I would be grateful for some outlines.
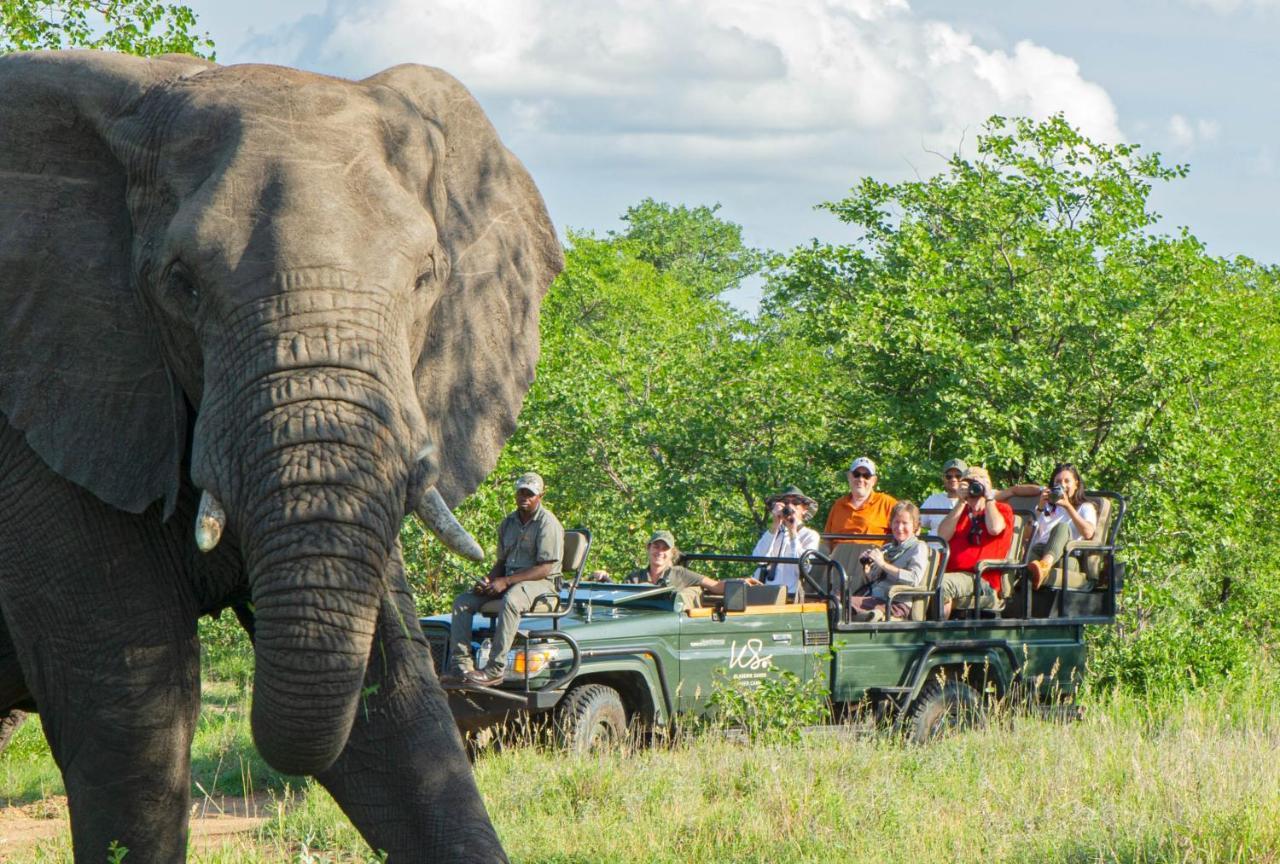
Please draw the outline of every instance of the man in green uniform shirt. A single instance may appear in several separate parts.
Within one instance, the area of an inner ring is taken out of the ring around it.
[[[509,653],[518,628],[521,613],[528,611],[539,596],[556,593],[554,578],[560,571],[564,547],[564,531],[558,519],[541,503],[544,487],[543,479],[535,473],[525,473],[516,482],[516,510],[504,518],[498,529],[498,551],[495,563],[486,577],[469,591],[458,596],[453,604],[451,633],[452,651],[452,669],[441,679],[447,683],[463,682],[493,687],[502,682]],[[472,619],[482,605],[496,598],[503,600],[491,640],[491,653],[484,669],[475,671],[471,653]]]
[[[628,583],[648,584],[675,588],[685,608],[701,606],[701,592],[722,595],[725,589],[724,583],[710,578],[673,563],[679,554],[672,532],[660,529],[652,535],[647,546],[648,566],[633,570],[624,580]],[[755,579],[749,579],[749,584],[759,584]]]

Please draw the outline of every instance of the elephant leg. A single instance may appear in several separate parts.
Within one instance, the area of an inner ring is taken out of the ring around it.
[[[389,864],[404,862],[486,862],[507,861],[475,784],[461,739],[436,676],[397,555],[390,567],[395,571],[381,605],[372,653],[365,681],[365,696],[349,739],[336,763],[316,778],[326,787],[373,849],[386,852]]]
[[[106,859],[112,842],[129,849],[129,862],[180,862],[185,856],[190,785],[190,750],[199,702],[199,658],[194,600],[172,535],[180,528],[163,526],[155,512],[133,516],[116,511],[34,462],[20,466],[6,465],[14,482],[0,491],[0,547],[7,553],[0,562],[0,604],[24,679],[40,711],[43,728],[67,791],[76,861],[97,863]]]

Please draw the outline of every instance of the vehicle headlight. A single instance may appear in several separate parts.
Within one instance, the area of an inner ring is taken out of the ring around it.
[[[571,650],[565,646],[535,645],[511,651],[508,656],[507,678],[523,678],[527,674],[531,677],[541,672],[556,661],[571,659]]]

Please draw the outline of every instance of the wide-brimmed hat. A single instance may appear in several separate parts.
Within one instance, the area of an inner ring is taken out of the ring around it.
[[[774,502],[789,497],[793,497],[797,499],[812,511],[816,506],[816,501],[805,495],[796,485],[788,485],[780,492],[766,498],[766,504],[771,507]]]

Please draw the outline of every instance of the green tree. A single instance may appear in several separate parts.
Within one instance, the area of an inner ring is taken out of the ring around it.
[[[189,6],[144,0],[0,0],[0,53],[22,50],[76,48],[106,49],[145,56],[182,52],[215,60],[214,45],[208,35],[195,32],[196,16]]]
[[[1273,270],[1211,256],[1188,230],[1161,235],[1147,198],[1154,183],[1177,180],[1187,172],[1131,144],[1106,145],[1088,140],[1059,116],[1040,122],[995,117],[978,138],[975,159],[956,155],[931,179],[892,184],[865,179],[846,198],[825,206],[854,232],[850,243],[813,245],[794,251],[767,287],[765,311],[823,359],[829,441],[853,439],[881,458],[883,480],[897,495],[919,496],[935,483],[940,462],[955,455],[989,467],[998,483],[1045,479],[1054,461],[1077,462],[1090,486],[1115,488],[1130,497],[1132,517],[1126,529],[1131,576],[1119,638],[1105,649],[1117,680],[1146,687],[1149,672],[1164,682],[1188,680],[1189,662],[1207,679],[1240,668],[1261,634],[1253,613],[1277,604],[1259,564],[1280,549],[1266,534],[1274,523],[1276,471],[1266,458],[1280,443],[1276,395],[1277,313],[1280,308]]]

